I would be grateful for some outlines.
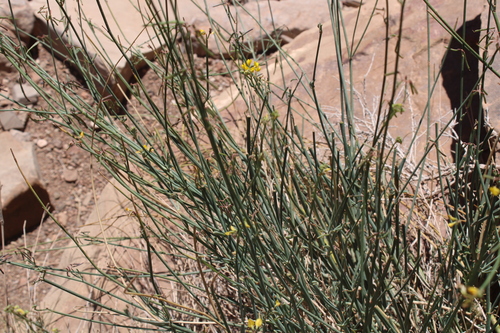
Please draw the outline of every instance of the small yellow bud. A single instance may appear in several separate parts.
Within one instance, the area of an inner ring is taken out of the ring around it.
[[[460,290],[463,296],[470,299],[473,298],[478,298],[482,297],[483,293],[483,292],[481,289],[474,286],[467,286],[467,287],[462,285],[460,288]]]
[[[26,316],[28,312],[24,310],[18,306],[16,306],[18,305],[14,306],[13,312],[18,315],[21,316]]]
[[[231,226],[229,231],[225,232],[224,234],[227,236],[229,236],[237,232],[237,229],[233,226]]]
[[[491,195],[495,196],[499,196],[500,194],[500,189],[498,187],[494,186],[493,186],[489,188],[489,190],[491,194]]]
[[[249,328],[254,329],[258,329],[261,325],[262,327],[263,322],[261,318],[259,318],[255,320],[251,319],[248,320],[248,324],[247,324]]]

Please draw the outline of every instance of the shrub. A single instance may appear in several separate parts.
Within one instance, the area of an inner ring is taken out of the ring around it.
[[[484,164],[479,162],[487,140],[494,140],[492,131],[481,132],[481,123],[471,133],[469,144],[457,140],[455,165],[443,158],[441,139],[451,132],[455,116],[465,113],[467,95],[444,128],[433,127],[424,114],[416,123],[425,124],[427,143],[418,160],[412,160],[399,139],[390,137],[390,123],[406,108],[398,99],[398,61],[386,67],[380,83],[390,98],[370,111],[374,126],[364,126],[354,113],[353,92],[357,90],[348,79],[354,68],[338,63],[343,105],[339,105],[339,123],[331,122],[316,95],[316,69],[310,79],[281,45],[279,38],[268,33],[265,51],[258,54],[237,30],[232,31],[232,56],[224,61],[224,69],[215,73],[208,58],[196,58],[193,44],[224,36],[217,22],[212,22],[212,36],[204,30],[195,34],[184,21],[147,1],[149,7],[139,9],[154,30],[155,42],[164,46],[151,61],[133,46],[125,51],[113,33],[106,32],[132,66],[134,84],[114,73],[122,90],[130,92],[130,97],[111,88],[85,49],[67,47],[67,62],[77,68],[95,101],[87,104],[62,77],[50,77],[31,56],[29,50],[4,35],[1,50],[25,79],[37,89],[49,105],[47,109],[20,107],[66,131],[107,170],[130,203],[127,213],[135,220],[140,240],[126,236],[109,238],[94,235],[68,234],[75,246],[85,254],[89,245],[99,243],[146,257],[144,267],[114,267],[113,273],[93,261],[88,269],[62,274],[64,270],[28,262],[8,262],[41,272],[40,279],[75,295],[64,287],[63,279],[77,281],[126,305],[126,309],[108,306],[97,299],[76,293],[98,312],[123,319],[110,321],[78,316],[95,324],[144,330],[192,332],[202,331],[323,332],[406,332],[491,331],[497,328],[499,246],[496,222],[498,214],[497,171],[490,155]],[[246,113],[236,127],[223,117],[228,114],[214,103],[211,78],[222,75],[234,84]],[[295,67],[298,88],[308,91],[309,100],[294,101],[296,90],[268,81],[270,70],[281,71],[287,66]],[[340,7],[335,0],[331,4],[331,28],[337,42],[337,54],[344,54],[347,46]],[[142,62],[159,79],[162,104],[154,100],[135,65]],[[81,34],[79,26],[68,18],[65,22],[70,32],[83,41],[99,42]],[[53,38],[38,38],[34,47],[44,46],[57,56]],[[450,237],[444,239],[431,227],[449,222]],[[117,288],[103,291],[95,277],[109,282]],[[178,294],[175,301],[164,294],[167,284]],[[321,49],[322,26],[318,27],[318,53]],[[43,79],[43,83],[34,80],[30,70]],[[452,35],[465,46],[462,35]],[[396,45],[400,45],[402,34],[396,36]],[[176,9],[175,0],[166,4]],[[387,48],[386,60],[393,55]]]

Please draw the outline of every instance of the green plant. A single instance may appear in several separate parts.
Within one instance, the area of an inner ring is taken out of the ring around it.
[[[76,144],[90,153],[119,184],[115,186],[129,200],[124,214],[136,221],[139,237],[67,234],[84,256],[89,245],[103,244],[106,249],[121,249],[146,257],[144,267],[126,267],[109,255],[113,270],[105,269],[88,255],[89,269],[45,267],[33,261],[8,263],[40,271],[40,280],[75,294],[64,286],[65,280],[81,283],[125,307],[119,308],[84,294],[74,295],[88,302],[104,319],[75,316],[98,325],[161,331],[366,332],[439,332],[495,329],[499,293],[494,292],[500,250],[496,225],[499,208],[498,200],[487,191],[494,186],[498,176],[490,157],[488,164],[479,163],[482,146],[477,140],[490,140],[491,132],[482,137],[474,131],[467,149],[457,149],[456,166],[442,158],[440,142],[453,120],[443,128],[433,128],[424,114],[418,124],[426,124],[427,140],[422,156],[414,162],[400,146],[402,138],[392,139],[389,129],[392,119],[404,116],[405,104],[397,99],[399,51],[406,1],[399,8],[399,35],[395,38],[396,52],[390,51],[389,12],[385,12],[386,27],[385,61],[380,102],[373,113],[375,121],[370,132],[356,119],[352,81],[352,60],[358,44],[347,37],[338,1],[330,2],[333,35],[336,41],[342,100],[338,126],[329,121],[315,92],[317,58],[311,79],[269,32],[267,45],[278,51],[272,56],[257,53],[236,29],[232,33],[230,59],[224,60],[225,70],[214,73],[207,58],[200,62],[193,53],[193,40],[208,44],[208,38],[224,38],[218,22],[212,22],[214,35],[192,32],[184,21],[150,2],[141,12],[165,52],[158,52],[153,62],[134,49],[120,49],[128,63],[143,62],[161,83],[162,105],[154,101],[141,79],[140,73],[132,67],[135,84],[116,75],[123,89],[131,92],[128,105],[99,72],[84,49],[69,48],[69,62],[80,71],[95,103],[86,103],[62,77],[51,77],[33,60],[28,51],[4,35],[0,50],[47,101],[48,109],[25,109],[33,115],[52,122],[74,137]],[[222,110],[213,102],[211,76],[224,75],[235,85],[246,111],[238,131],[225,121]],[[271,71],[282,71],[285,66],[295,67],[297,85],[292,89],[267,80]],[[433,215],[437,221],[449,214],[451,237],[444,240],[431,231],[420,229]],[[58,55],[50,39],[38,39],[35,46],[45,46]],[[103,289],[94,279],[106,280],[116,288],[111,291]],[[68,29],[80,38],[78,26],[68,19]],[[179,295],[175,301],[164,293],[167,285]],[[320,51],[324,26],[318,27],[318,55]],[[295,97],[298,88],[306,90],[308,100]],[[52,92],[33,80],[32,70]],[[108,37],[120,46],[119,40],[108,30]],[[425,189],[434,185],[439,190],[426,194]],[[119,321],[108,320],[110,314],[124,319]],[[166,7],[176,8],[176,1],[168,1]],[[428,87],[430,100],[436,80]],[[349,66],[341,62],[346,51]],[[355,27],[364,32],[369,23]],[[427,157],[437,151],[434,163]],[[416,146],[416,133],[409,148]],[[433,167],[435,177],[426,171]]]

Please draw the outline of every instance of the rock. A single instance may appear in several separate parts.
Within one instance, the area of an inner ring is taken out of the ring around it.
[[[40,148],[44,148],[48,145],[48,141],[44,139],[40,139],[36,141],[36,145]]]
[[[11,104],[11,101],[7,98],[3,96],[0,96],[0,107],[5,107],[10,104]]]
[[[332,25],[326,22],[322,28],[323,32],[316,70],[315,93],[325,115],[337,132],[342,121],[340,105],[344,102],[340,83],[339,63],[343,66],[343,75],[347,78],[352,77],[352,107],[356,124],[363,132],[373,134],[379,101],[384,100],[383,111],[387,112],[387,102],[391,97],[388,89],[382,94],[381,83],[384,78],[385,25],[383,15],[373,15],[375,3],[367,2],[359,10],[351,8],[344,11],[343,20],[345,27],[351,45],[356,45],[356,52],[350,59],[344,48],[341,61],[337,61],[336,43]],[[433,131],[435,122],[441,129],[452,117],[450,98],[445,94],[439,92],[442,86],[443,79],[432,72],[439,69],[445,55],[450,38],[449,34],[434,20],[430,20],[429,35],[430,49],[427,49],[427,14],[428,10],[424,2],[414,1],[406,4],[398,79],[399,85],[394,103],[399,104],[404,112],[391,119],[389,133],[393,141],[399,136],[402,140],[401,150],[409,153],[408,158],[414,161],[420,158],[426,144],[425,132],[427,124],[418,129],[419,139],[409,148],[409,144],[417,128],[418,121],[422,118],[426,123],[428,80],[438,82],[433,95],[429,102],[429,127]],[[283,61],[277,64],[274,57],[265,65],[270,76],[263,78],[271,83],[270,104],[274,106],[281,116],[285,115],[288,106],[286,89],[296,89],[291,104],[291,108],[298,111],[295,119],[297,127],[303,130],[303,135],[311,140],[313,132],[319,132],[318,126],[319,120],[311,87],[319,37],[319,29],[315,27],[301,34],[283,48],[294,62]],[[245,128],[245,123],[247,106],[238,96],[240,90],[232,86],[213,101],[225,119],[236,119],[238,128]],[[464,8],[445,0],[433,1],[433,5],[447,22],[460,22]],[[396,38],[390,38],[389,45],[388,72],[394,71]],[[468,20],[474,19],[484,9],[475,2],[470,2],[467,10]],[[450,155],[451,140],[442,137],[439,145]],[[399,13],[401,6],[398,0],[390,0],[389,5],[392,13]],[[397,19],[393,19],[390,28],[390,34],[396,35],[398,31]],[[383,10],[384,5],[379,2],[376,7]],[[370,22],[368,28],[364,32],[366,22]],[[426,75],[431,68],[431,78]],[[430,63],[426,58],[430,52]],[[392,75],[388,80],[392,86]],[[283,73],[279,67],[283,65]],[[351,94],[350,88],[346,95]]]
[[[13,100],[22,105],[32,104],[36,104],[38,100],[39,94],[36,89],[34,89],[31,85],[27,84],[15,84],[12,89],[12,96]]]
[[[193,28],[192,33],[194,37],[201,30],[207,32],[211,30],[218,32],[207,38],[209,44],[205,45],[205,36],[198,36],[194,51],[201,56],[205,56],[208,52],[208,56],[227,58],[235,52],[234,44],[235,36],[231,36],[234,26],[238,27],[238,32],[241,36],[240,42],[245,46],[251,45],[255,52],[261,52],[265,48],[276,48],[269,41],[268,35],[274,36],[281,44],[286,44],[301,33],[320,24],[331,20],[327,1],[321,0],[308,0],[306,7],[303,0],[289,0],[283,1],[271,0],[269,1],[251,1],[242,6],[238,5],[232,6],[218,6],[210,9],[210,20],[202,12],[187,20]],[[227,11],[229,10],[234,21],[229,22]]]
[[[74,169],[65,168],[63,172],[62,176],[65,181],[69,183],[73,183],[77,181],[78,179],[78,171]]]
[[[26,132],[19,131],[19,130],[12,129],[9,131],[14,138],[19,141],[30,142],[31,142],[31,134]]]
[[[91,36],[92,41],[84,42],[92,60],[93,75],[100,74],[104,79],[94,81],[99,90],[107,96],[106,87],[102,82],[106,81],[112,91],[119,99],[123,98],[126,90],[118,77],[122,77],[124,81],[129,81],[133,73],[129,64],[133,63],[136,68],[142,67],[144,62],[131,55],[140,53],[147,59],[151,60],[162,48],[160,39],[150,37],[156,35],[152,27],[144,23],[144,18],[129,1],[109,0],[103,8],[104,14],[110,17],[109,10],[120,13],[107,22],[114,36],[119,40],[124,49],[131,57],[131,63],[125,60],[122,53],[103,30],[91,28],[86,22],[91,21],[95,27],[105,26],[99,7],[95,1],[86,2],[83,7],[79,1],[65,1],[65,10],[77,23],[80,11],[84,11],[86,19],[82,27],[77,29],[83,39],[87,36]],[[227,5],[227,7],[238,21],[239,29],[243,37],[243,43],[254,45],[257,50],[273,45],[265,45],[268,38],[253,17],[259,17],[263,27],[274,36],[280,36],[281,43],[286,43],[302,32],[322,22],[329,21],[330,17],[327,3],[323,0],[309,0],[305,7],[302,0],[293,0],[281,1],[273,0],[271,1],[245,1],[244,8],[239,5]],[[197,35],[195,30],[203,29],[208,32],[212,26],[203,10],[208,9],[212,17],[221,24],[220,39],[226,49],[219,53],[214,35],[208,38],[210,54],[228,56],[232,51],[232,45],[223,39],[231,39],[223,30],[231,27],[226,12],[226,6],[221,4],[221,0],[198,0],[194,1],[178,1],[179,17],[187,22],[187,26],[193,26],[193,36]],[[52,39],[51,45],[60,55],[69,56],[69,50],[83,48],[71,29],[63,24],[56,26],[49,23],[47,7],[51,9],[50,16],[58,22],[65,22],[57,0],[32,0],[30,4],[36,16],[34,34],[40,36],[60,36]],[[150,16],[146,0],[137,0],[137,6],[143,9],[145,17]],[[199,42],[195,46],[198,54],[206,54]],[[81,56],[79,60],[85,69],[87,61]],[[167,6],[171,18],[173,15],[171,6]],[[154,0],[155,5],[164,1]],[[99,54],[106,54],[106,59],[102,58]],[[157,8],[164,8],[161,3]],[[274,15],[269,11],[270,6]]]
[[[488,113],[490,125],[498,132],[500,132],[500,78],[490,70],[486,70],[484,74],[485,75],[484,86],[485,95],[484,96],[484,106]],[[500,46],[499,33],[495,26],[493,14],[489,10],[485,10],[481,16],[482,29],[481,40],[485,41],[488,35],[490,39],[490,43],[486,50],[489,57],[493,56],[497,51]],[[493,69],[500,74],[500,57],[497,53],[491,65]],[[496,15],[500,15],[500,10],[497,6]],[[488,59],[486,61],[488,62],[492,59]],[[487,25],[489,21],[490,26]]]
[[[13,32],[18,29],[21,38],[26,42],[30,39],[30,35],[32,34],[35,23],[35,16],[32,8],[26,0],[0,0],[0,24],[2,25],[3,29],[8,28]]]
[[[64,2],[64,8],[75,24],[78,32],[83,39],[92,60],[92,64],[82,57],[82,52],[79,52],[79,60],[84,68],[93,68],[92,76],[100,74],[102,78],[93,82],[105,96],[111,95],[105,91],[110,88],[119,99],[123,98],[126,89],[120,82],[119,76],[125,81],[129,81],[133,73],[130,66],[132,62],[137,69],[145,65],[144,61],[140,61],[132,54],[140,54],[150,61],[162,47],[157,37],[152,25],[146,24],[144,16],[135,8],[141,8],[145,16],[150,15],[148,0],[129,1],[117,0],[108,0],[103,8],[103,13],[109,18],[114,17],[107,21],[112,33],[120,42],[124,49],[119,50],[103,29],[93,28],[106,26],[96,1],[87,1],[82,7],[80,1],[68,1]],[[34,34],[40,36],[59,36],[59,38],[52,38],[51,45],[59,54],[67,57],[69,50],[83,48],[71,29],[66,29],[65,24],[53,25],[51,20],[45,19],[49,16],[47,8],[51,9],[50,15],[56,22],[65,22],[64,16],[60,9],[59,0],[32,0],[30,4],[36,16]],[[194,12],[200,12],[199,8],[190,1],[179,1],[179,10],[187,17],[192,17]],[[85,18],[81,27],[77,24],[80,11],[84,12]],[[159,8],[163,8],[164,4],[162,0],[151,1]],[[220,0],[208,0],[209,7],[220,4]],[[127,53],[131,57],[131,62],[126,61],[123,56],[122,51]],[[205,7],[205,0],[198,0],[199,5]],[[101,57],[100,54],[106,54],[106,58]],[[90,20],[94,26],[89,27]],[[107,81],[107,86],[101,83]],[[116,14],[111,15],[110,11]]]
[[[35,18],[33,11],[26,0],[0,0],[0,25],[3,36],[2,43],[6,43],[8,42],[14,47],[24,47],[29,44],[31,39],[30,35],[32,34],[34,26]],[[15,70],[14,66],[12,64],[3,53],[0,56],[0,71],[7,72],[11,72]]]
[[[124,327],[115,327],[112,331],[121,332],[131,332],[126,326],[138,324],[132,320],[122,316],[118,317],[109,311],[95,306],[86,300],[73,296],[78,295],[96,300],[102,304],[121,311],[125,309],[130,312],[130,316],[144,316],[144,312],[122,301],[135,302],[134,297],[126,292],[125,288],[117,286],[115,282],[89,275],[78,275],[78,272],[98,273],[95,267],[91,265],[78,247],[71,244],[59,260],[59,268],[66,270],[68,277],[80,276],[89,283],[84,283],[78,279],[59,278],[49,274],[45,275],[45,280],[51,280],[72,293],[52,287],[42,301],[39,309],[55,309],[59,312],[77,316],[100,318],[94,323],[60,315],[52,312],[45,312],[43,316],[46,328],[63,330],[69,332],[108,332],[111,326],[104,326],[101,322],[114,322],[118,319]],[[88,235],[88,238],[79,236],[78,241],[89,258],[101,269],[114,269],[115,265],[123,272],[142,270],[147,265],[141,251],[133,250],[143,248],[143,240],[139,236],[141,232],[138,220],[126,212],[126,208],[130,208],[134,206],[123,193],[128,193],[115,180],[104,188],[97,203],[85,224],[79,231],[79,235]],[[164,279],[157,279],[158,286],[166,299],[172,299],[174,285]],[[149,285],[145,279],[140,278],[134,286],[138,292],[147,292]],[[120,242],[120,246],[91,241],[96,239],[102,240],[104,236],[108,239],[116,238],[115,242]],[[165,254],[164,260],[169,263],[170,268],[176,271],[182,269]],[[150,240],[156,248],[164,248],[165,245],[152,238]],[[90,287],[95,282],[100,289]],[[115,294],[119,297],[114,299],[111,294]],[[120,240],[124,236],[132,238]],[[144,218],[144,223],[150,223]],[[144,324],[144,330],[148,327]]]
[[[33,229],[34,227],[38,226],[43,215],[43,209],[41,205],[26,183],[27,181],[37,194],[42,202],[46,205],[50,204],[49,196],[42,182],[33,145],[32,143],[20,140],[9,132],[2,132],[0,135],[0,160],[0,181],[3,185],[1,192],[1,197],[5,222],[5,238],[8,240],[21,235],[23,232],[23,227],[25,220],[27,230]],[[15,163],[12,152],[17,160],[19,167]],[[26,177],[26,182],[22,175],[22,174]]]
[[[3,129],[6,131],[13,129],[18,130],[24,130],[26,121],[22,120],[15,111],[1,111],[0,109],[0,123]]]
[[[67,211],[62,212],[58,213],[55,215],[55,219],[60,225],[65,226],[67,225],[68,219],[68,215]]]

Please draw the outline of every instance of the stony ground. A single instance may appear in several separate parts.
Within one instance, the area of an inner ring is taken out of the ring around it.
[[[74,233],[84,224],[105,184],[108,176],[104,169],[93,161],[90,155],[75,145],[73,138],[51,123],[30,117],[24,132],[28,134],[35,146],[42,177],[45,182],[54,209],[53,213],[57,221],[69,231]],[[31,256],[39,265],[58,266],[58,261],[68,242],[67,238],[59,226],[50,217],[42,220],[38,228],[7,244],[4,251],[12,261],[23,262],[23,255]],[[49,286],[43,283],[37,283],[40,273],[11,265],[1,265],[4,274],[0,274],[0,304],[2,309],[9,305],[17,305],[24,309],[29,310],[48,293]],[[80,79],[60,61],[53,62],[51,55],[47,50],[39,48],[38,61],[51,76],[57,71],[69,80]],[[159,94],[158,77],[145,70],[143,81],[154,101],[161,104],[164,98]],[[2,88],[10,88],[20,80],[17,72],[3,74]],[[0,322],[0,331],[6,331],[7,326],[12,326],[12,317],[4,313]],[[217,77],[213,82],[220,92],[229,82],[229,78]],[[216,70],[223,70],[221,61],[210,60],[210,65]],[[85,99],[92,98],[83,88],[77,92]],[[37,106],[42,109],[47,105],[44,100],[39,100]],[[200,68],[205,67],[204,61],[201,57],[198,61]],[[139,107],[132,98],[129,107]],[[6,110],[14,105],[5,105]]]
[[[35,147],[41,174],[51,199],[56,219],[70,231],[74,233],[84,223],[92,208],[96,198],[105,184],[106,175],[98,165],[92,163],[89,154],[74,145],[73,139],[61,130],[50,123],[30,117],[24,130],[30,137]],[[45,249],[50,251],[37,252],[33,256],[37,263],[42,263],[46,265],[56,266],[63,250],[57,250],[67,243],[65,235],[52,218],[45,218],[37,229],[27,233],[6,245],[5,251],[13,260],[18,261],[22,260],[22,253],[28,253],[23,248],[33,252]],[[47,293],[49,286],[36,282],[39,277],[37,272],[10,265],[3,265],[0,286],[0,302],[2,310],[6,305],[18,305],[24,309],[31,309],[33,305]],[[72,79],[76,79],[72,73],[59,61],[53,66],[52,58],[46,50],[40,48],[38,60],[50,74],[54,74],[56,70],[67,75]],[[3,88],[9,88],[19,81],[19,75],[13,72],[3,74]],[[4,331],[7,318],[4,314],[4,319],[0,324],[0,330]],[[87,92],[82,89],[79,93],[86,98],[90,98]],[[47,105],[43,100],[39,100],[37,105],[42,108]],[[6,105],[6,109],[13,106]]]

